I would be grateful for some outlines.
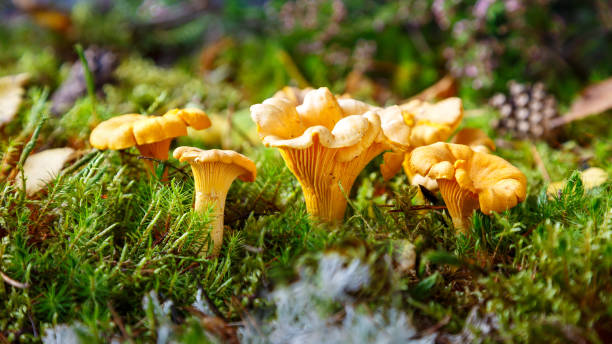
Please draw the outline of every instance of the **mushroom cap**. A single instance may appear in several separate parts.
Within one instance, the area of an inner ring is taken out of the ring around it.
[[[187,162],[191,164],[199,164],[216,162],[239,167],[243,169],[243,172],[237,177],[246,182],[252,182],[256,179],[257,170],[253,161],[247,157],[234,151],[228,150],[220,150],[216,149],[208,150],[204,150],[194,147],[182,146],[175,149],[172,155],[181,162]]]
[[[447,140],[460,123],[463,117],[463,110],[461,98],[452,97],[433,104],[418,100],[413,100],[407,103],[397,106],[393,106],[381,111],[381,118],[383,133],[393,147],[407,150],[416,147],[430,144],[435,142]]]
[[[198,129],[203,129],[210,126],[210,121],[207,115],[203,111],[196,109],[175,109],[169,111],[162,116],[147,116],[136,114],[130,114],[118,116],[112,118],[99,124],[92,132],[90,136],[90,142],[93,147],[100,149],[112,149],[116,150],[128,148],[137,145],[149,144],[162,141],[176,137],[187,135],[187,125]]]
[[[484,214],[489,214],[493,211],[499,212],[513,207],[519,202],[523,201],[526,196],[526,178],[520,170],[502,158],[486,153],[477,152],[464,145],[439,142],[428,146],[420,147],[411,152],[410,169],[424,176],[436,179],[456,180],[460,187],[470,191],[478,196],[481,210]]]
[[[137,114],[127,114],[112,118],[99,124],[92,132],[90,136],[90,142],[93,147],[100,149],[112,149],[116,150],[128,148],[137,145],[133,132],[133,123],[139,121],[146,119],[148,117]]]
[[[495,145],[493,140],[489,138],[485,132],[479,129],[473,128],[464,128],[458,132],[454,135],[450,142],[452,143],[466,145],[471,147],[474,151],[478,151],[483,153],[487,153],[496,149]]]
[[[304,90],[303,102],[300,104],[283,95],[283,90],[274,97],[267,99],[262,103],[251,106],[251,116],[257,125],[258,131],[265,145],[280,148],[304,149],[313,145],[316,140],[328,148],[342,148],[338,159],[346,161],[357,156],[374,142],[380,139],[380,119],[376,111],[377,108],[362,102],[348,98],[337,99],[326,87],[314,90]]]
[[[285,86],[280,90],[275,93],[273,97],[281,97],[289,99],[292,103],[296,106],[302,103],[304,99],[305,94],[313,89],[309,87],[304,89],[300,89],[295,87],[289,86]]]

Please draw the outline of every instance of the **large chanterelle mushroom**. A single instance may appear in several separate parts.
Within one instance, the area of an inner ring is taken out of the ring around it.
[[[383,151],[386,147],[382,133],[378,109],[369,105],[349,98],[338,99],[326,88],[294,92],[290,89],[251,107],[251,115],[256,124],[264,145],[278,148],[287,165],[301,184],[308,212],[319,219],[330,222],[341,220],[344,215],[347,203],[346,198],[357,176],[370,160]]]
[[[507,210],[513,207],[526,198],[526,177],[520,170],[502,158],[486,153],[477,152],[464,145],[439,142],[431,145],[417,148],[410,155],[410,167],[412,171],[436,180],[453,222],[455,228],[465,231],[471,226],[469,220],[474,210],[479,209],[485,214]]]

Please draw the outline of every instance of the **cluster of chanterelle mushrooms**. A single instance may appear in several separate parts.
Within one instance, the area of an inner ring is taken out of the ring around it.
[[[333,223],[343,219],[347,203],[347,197],[358,174],[373,158],[385,151],[381,172],[385,179],[389,179],[403,167],[412,183],[422,185],[433,191],[439,188],[456,229],[466,231],[470,225],[469,219],[476,208],[486,214],[509,209],[526,198],[526,178],[518,169],[499,157],[489,154],[496,146],[481,130],[465,129],[456,134],[449,143],[444,143],[457,128],[463,117],[462,101],[458,98],[449,98],[433,104],[417,100],[384,108],[374,106],[343,96],[335,96],[327,88],[305,89],[286,87],[264,102],[251,106],[251,114],[264,145],[278,148],[284,160],[301,185],[306,203],[307,211],[313,216],[323,221]]]
[[[209,233],[212,244],[212,255],[218,255],[222,245],[224,211],[226,196],[230,186],[236,178],[249,182],[255,181],[256,169],[254,162],[245,156],[236,152],[227,150],[203,150],[193,147],[179,147],[174,150],[173,156],[181,162],[188,162],[192,168],[195,184],[195,203],[194,207],[196,212],[204,212],[212,208],[213,221],[209,231],[199,239],[202,254],[208,252],[208,241]],[[162,116],[148,116],[136,114],[130,114],[114,117],[99,124],[92,132],[90,136],[90,143],[94,148],[119,150],[136,146],[142,155],[157,160],[168,160],[170,144],[173,138],[187,135],[187,126],[199,130],[209,128],[211,123],[207,115],[201,109],[173,109]],[[155,168],[152,160],[146,161],[152,173]]]
[[[388,180],[403,168],[412,184],[421,185],[431,190],[440,190],[455,228],[464,231],[470,228],[472,212],[479,209],[485,214],[507,210],[526,198],[526,178],[516,167],[489,152],[495,149],[493,142],[479,129],[462,129],[446,144],[464,116],[460,98],[449,98],[433,104],[417,100],[404,104],[381,108],[344,96],[333,95],[327,88],[305,89],[286,87],[270,98],[251,107],[251,114],[264,145],[278,148],[289,169],[296,177],[302,188],[308,213],[314,218],[331,224],[338,223],[343,219],[352,185],[363,168],[374,158],[384,152],[381,173]],[[153,159],[146,161],[152,173],[155,169],[154,161],[167,160],[171,139],[186,135],[188,126],[198,130],[208,128],[211,124],[207,115],[199,109],[174,109],[161,116],[150,116],[131,114],[115,117],[99,124],[91,133],[90,142],[95,148],[120,150],[136,146],[143,156]],[[256,177],[256,167],[252,160],[234,151],[222,150],[203,150],[192,147],[179,147],[174,150],[173,157],[191,165],[195,183],[195,210],[200,213],[212,208],[213,221],[209,231],[201,238],[202,252],[208,252],[208,235],[212,244],[212,255],[219,255],[222,243],[225,199],[231,184],[237,178],[251,183]]]

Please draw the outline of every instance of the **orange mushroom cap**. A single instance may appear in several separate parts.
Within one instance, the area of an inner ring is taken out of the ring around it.
[[[162,116],[147,116],[136,114],[130,114],[118,116],[112,118],[99,124],[92,132],[90,136],[90,142],[93,147],[100,149],[115,149],[113,150],[125,149],[133,146],[149,144],[162,141],[176,137],[187,135],[187,126],[191,126],[197,129],[203,129],[210,126],[210,121],[207,115],[203,111],[196,109],[175,109],[168,112]]]
[[[419,174],[438,180],[447,180],[456,182],[461,189],[471,192],[478,198],[480,210],[484,213],[489,215],[492,211],[499,212],[513,207],[526,198],[526,177],[520,170],[502,158],[490,154],[477,152],[464,145],[445,143],[440,142],[431,145],[417,148],[411,154],[410,163],[411,169]],[[454,201],[444,199],[448,202]]]
[[[410,151],[417,147],[447,140],[460,123],[463,117],[463,110],[461,98],[452,97],[433,104],[419,100],[413,100],[405,104],[389,107],[379,111],[383,133],[389,148],[394,151],[383,154],[384,162],[380,167],[384,179],[389,179],[399,172],[403,163],[408,177],[413,176],[406,167]]]

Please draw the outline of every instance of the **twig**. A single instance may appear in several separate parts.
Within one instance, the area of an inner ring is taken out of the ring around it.
[[[98,153],[100,153],[100,151],[96,149],[92,149],[92,150],[83,156],[78,160],[60,172],[60,176],[64,176],[75,171],[75,170],[79,168],[89,161]]]
[[[412,206],[406,211],[430,210],[447,209],[447,207],[446,206],[438,205],[420,205],[418,206]],[[394,210],[390,210],[387,212],[394,213],[399,212],[403,212],[403,210],[399,209],[392,209]]]
[[[450,322],[451,318],[451,316],[450,315],[446,315],[446,316],[439,321],[439,322],[432,326],[426,329],[419,334],[414,337],[413,338],[413,339],[422,338],[430,335],[435,333]]]
[[[34,337],[38,337],[38,331],[35,324],[34,320],[32,316],[32,312],[30,311],[28,311],[28,318],[29,318],[33,333]]]
[[[549,174],[543,161],[541,156],[538,151],[536,146],[532,143],[530,143],[530,149],[535,162],[538,168],[544,179],[547,183],[551,183],[551,179]]]
[[[16,288],[23,289],[25,289],[29,287],[28,283],[22,283],[15,280],[11,278],[7,275],[4,272],[0,271],[0,277],[8,284]]]
[[[263,252],[263,249],[261,247],[257,247],[245,244],[244,246],[243,244],[244,249],[250,252],[255,253],[259,253]]]
[[[209,306],[215,315],[221,319],[225,322],[229,322],[229,321],[221,312],[213,302],[211,298],[209,296],[207,292],[203,289],[202,288],[202,293],[204,296]]]
[[[113,307],[110,301],[108,303],[107,301],[107,306],[112,316],[113,320],[118,327],[124,338],[130,342],[132,342],[132,341],[127,332],[124,326],[122,319]]]
[[[155,162],[159,164],[165,164],[165,165],[174,169],[180,172],[187,177],[189,177],[189,174],[182,169],[173,165],[169,162],[160,160],[155,158],[143,156],[137,156],[137,159],[142,160],[146,160]],[[136,155],[129,153],[126,152],[125,154],[136,156]]]

